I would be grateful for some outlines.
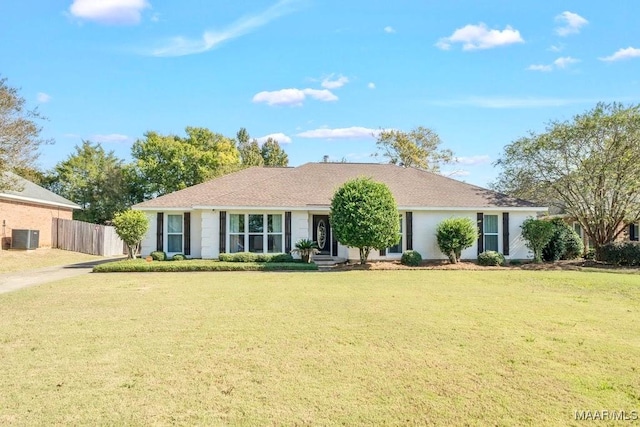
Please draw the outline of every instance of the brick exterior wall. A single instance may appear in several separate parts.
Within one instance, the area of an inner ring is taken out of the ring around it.
[[[72,219],[72,209],[21,202],[5,199],[0,199],[0,238],[2,242],[2,249],[7,249],[10,244],[10,240],[13,229],[24,229],[39,230],[39,247],[50,247],[52,242],[52,218]]]

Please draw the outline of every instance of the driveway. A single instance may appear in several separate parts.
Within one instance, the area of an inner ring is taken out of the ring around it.
[[[14,291],[25,288],[74,277],[81,275],[90,273],[95,265],[116,261],[123,259],[121,256],[117,258],[110,258],[81,263],[67,265],[48,267],[37,269],[4,274],[0,276],[0,294]]]

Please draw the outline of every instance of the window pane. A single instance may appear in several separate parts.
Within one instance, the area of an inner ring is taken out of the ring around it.
[[[487,233],[498,233],[498,216],[496,215],[485,215],[484,218],[484,232]]]
[[[574,222],[574,231],[580,236],[582,236],[582,229],[580,224],[576,222],[575,224]]]
[[[174,234],[172,235],[168,235],[168,252],[181,253],[182,251],[182,235],[180,234]]]
[[[263,232],[264,228],[263,223],[264,216],[261,214],[257,215],[253,214],[254,215],[249,215],[249,232],[252,233],[259,233]]]
[[[278,215],[268,215],[268,232],[271,233],[273,232],[280,233],[282,232],[282,215],[276,214]]]
[[[233,233],[244,233],[244,225],[245,215],[243,214],[231,214],[230,217],[230,232]]]
[[[168,215],[168,233],[182,233],[182,215]]]
[[[402,238],[401,238],[397,245],[392,246],[388,249],[388,253],[394,253],[394,254],[398,253],[402,253]]]
[[[498,236],[496,235],[485,235],[485,243],[484,250],[487,251],[498,251]]]
[[[282,243],[282,236],[283,235],[280,234],[276,235],[269,235],[268,238],[268,252],[271,253],[281,253],[283,252]]]
[[[263,253],[263,235],[249,235],[249,252],[256,252]]]
[[[244,252],[244,235],[240,234],[242,235],[230,235],[229,252],[232,253],[240,252]]]

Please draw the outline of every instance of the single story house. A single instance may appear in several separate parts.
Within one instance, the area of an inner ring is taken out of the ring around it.
[[[146,212],[151,226],[142,243],[142,255],[156,250],[165,251],[168,255],[183,253],[195,258],[214,259],[221,253],[246,252],[269,253],[288,253],[299,239],[312,239],[318,243],[321,255],[345,259],[358,259],[358,250],[341,245],[332,233],[329,215],[331,200],[336,190],[348,180],[363,176],[386,184],[393,194],[398,205],[401,234],[400,242],[395,246],[371,253],[370,259],[377,260],[399,259],[404,250],[416,250],[426,259],[446,259],[437,246],[435,234],[438,223],[449,217],[467,217],[478,223],[479,237],[476,243],[461,254],[464,259],[474,259],[485,250],[497,250],[512,259],[526,259],[532,256],[521,236],[521,225],[525,219],[547,211],[545,207],[419,169],[388,164],[348,163],[309,163],[296,167],[252,167],[138,204],[132,208]]]
[[[80,209],[80,206],[36,184],[10,172],[5,172],[5,179],[13,184],[13,190],[0,191],[0,237],[2,241],[1,249],[7,249],[11,247],[12,230],[16,229],[39,230],[39,247],[50,247],[52,243],[52,218],[59,218],[72,220],[73,209]]]

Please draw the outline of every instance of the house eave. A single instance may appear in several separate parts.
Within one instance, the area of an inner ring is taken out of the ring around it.
[[[269,211],[302,211],[319,210],[326,211],[330,210],[330,205],[285,206],[265,206],[225,205],[193,205],[195,206],[172,207],[138,207],[134,206],[133,209],[144,211],[191,211],[195,210],[212,211],[248,211],[252,210]],[[422,206],[414,206],[398,205],[399,211],[465,211],[476,212],[480,211],[487,212],[502,212],[506,211],[515,212],[547,212],[549,208],[536,206],[531,207],[487,206],[456,207],[444,206],[436,206],[432,207]]]
[[[22,202],[40,205],[50,206],[54,207],[70,209],[81,209],[80,205],[62,203],[50,201],[44,201],[44,200],[27,197],[16,195],[8,194],[2,193],[4,194],[0,194],[0,198],[5,199]]]

